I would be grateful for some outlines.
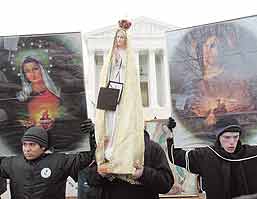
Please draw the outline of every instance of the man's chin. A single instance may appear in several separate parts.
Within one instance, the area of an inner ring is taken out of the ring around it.
[[[32,160],[36,158],[34,156],[24,155],[24,157],[28,160]]]
[[[234,153],[235,152],[235,148],[231,148],[226,151],[229,153]]]

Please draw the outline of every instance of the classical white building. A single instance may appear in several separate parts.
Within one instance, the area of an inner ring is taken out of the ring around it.
[[[165,31],[175,29],[175,27],[145,17],[142,17],[132,20],[132,25],[130,29],[131,41],[134,54],[135,62],[139,68],[140,72],[141,86],[142,98],[144,109],[144,119],[148,120],[156,118],[166,118],[170,116],[171,107],[170,105],[169,72],[166,48]],[[108,52],[112,45],[115,32],[117,29],[117,24],[87,33],[84,36],[87,54],[86,60],[86,80],[87,98],[89,117],[94,118],[95,114],[95,106],[97,98],[100,71],[107,57]]]

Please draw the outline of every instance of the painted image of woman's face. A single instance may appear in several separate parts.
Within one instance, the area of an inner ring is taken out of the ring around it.
[[[38,83],[43,81],[42,79],[42,75],[40,67],[34,62],[28,62],[30,63],[25,63],[23,66],[23,70],[27,79],[32,83]]]
[[[217,64],[218,48],[217,49],[218,40],[216,36],[211,36],[207,38],[207,39],[203,45],[203,63],[205,67],[209,67],[214,66]]]
[[[126,48],[126,35],[124,31],[122,30],[121,30],[117,32],[116,39],[116,47],[119,48],[124,48],[122,49]]]

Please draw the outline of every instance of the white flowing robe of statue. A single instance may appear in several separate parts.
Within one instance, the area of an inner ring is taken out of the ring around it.
[[[126,59],[126,50],[122,49],[118,49],[117,52],[116,56],[113,56],[113,60],[114,59],[111,63],[112,63],[110,67],[111,67],[110,80],[111,81],[122,83],[124,84],[124,78],[125,80],[124,74]],[[107,140],[107,145],[105,151],[105,158],[108,160],[112,159],[111,158],[113,147],[114,135],[115,131],[115,127],[117,118],[117,114],[119,107],[120,106],[117,106],[116,111],[106,111],[106,122],[106,129],[108,129],[108,134],[106,135],[108,142]],[[121,88],[119,84],[113,84],[110,86],[108,87],[119,89]]]
[[[117,66],[112,69],[111,80],[115,80],[115,71],[120,71],[120,81],[124,81],[123,90],[120,101],[115,112],[98,109],[96,109],[95,133],[97,146],[96,153],[96,160],[99,168],[105,169],[105,172],[115,174],[133,174],[135,171],[134,164],[138,163],[143,166],[144,162],[144,130],[143,111],[140,86],[139,68],[135,65],[129,45],[129,42],[127,38],[127,48],[124,50],[119,50],[119,54],[122,61],[121,67]],[[113,49],[112,49],[105,64],[102,69],[100,77],[100,87],[106,87],[109,79],[108,76],[112,62],[111,58],[112,58]]]

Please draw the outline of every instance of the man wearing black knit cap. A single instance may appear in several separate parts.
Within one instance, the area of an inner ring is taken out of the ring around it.
[[[26,131],[22,139],[22,146],[24,157],[28,160],[32,160],[37,158],[41,156],[45,151],[48,147],[48,135],[44,128],[37,127],[32,127]]]
[[[10,179],[10,190],[12,199],[29,199],[33,198],[38,199],[65,199],[66,181],[69,175],[75,180],[77,179],[79,170],[86,167],[92,162],[93,152],[83,152],[76,154],[49,153],[45,153],[48,147],[48,135],[44,128],[38,127],[32,127],[26,131],[21,141],[22,143],[23,155],[19,156],[8,157],[2,158],[0,166],[0,177]],[[93,131],[94,127],[90,119],[82,131]]]
[[[206,147],[194,149],[189,152],[187,152],[181,149],[174,149],[173,154],[171,149],[173,148],[173,137],[167,140],[169,152],[169,157],[171,160],[174,154],[174,157],[175,164],[189,169],[191,173],[199,174],[202,178],[203,186],[208,199],[230,199],[238,196],[257,193],[256,179],[257,173],[257,147],[244,144],[241,145],[240,136],[243,132],[241,127],[237,120],[228,117],[218,120],[215,126],[216,141],[214,145]],[[170,118],[168,127],[172,130],[176,125],[174,120]]]

